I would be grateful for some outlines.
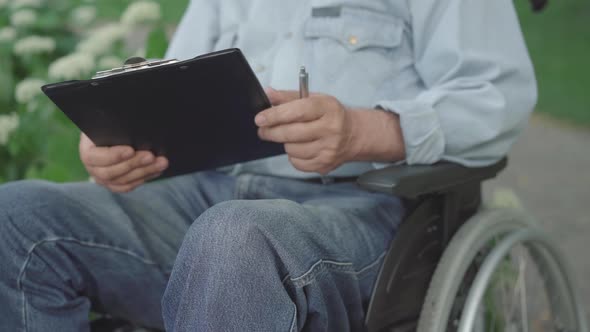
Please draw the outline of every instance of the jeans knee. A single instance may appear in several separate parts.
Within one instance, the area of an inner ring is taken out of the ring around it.
[[[290,201],[277,199],[275,200],[239,200],[223,202],[212,207],[203,213],[195,223],[198,230],[194,231],[206,231],[209,238],[228,238],[232,241],[239,241],[248,240],[246,235],[261,234],[272,238],[280,237],[287,232],[291,225],[297,224],[294,220],[301,217],[297,215],[305,212],[299,211],[302,209],[297,203]],[[207,230],[200,230],[204,228]]]
[[[207,210],[195,221],[186,234],[175,264],[163,301],[164,316],[173,321],[181,302],[180,298],[195,289],[216,294],[199,296],[213,296],[217,299],[222,299],[220,293],[231,291],[245,294],[252,290],[274,286],[282,287],[282,279],[288,272],[283,258],[289,250],[286,239],[292,235],[290,228],[296,228],[294,220],[302,208],[298,204],[285,200],[271,200],[239,201],[235,200],[218,204]],[[216,300],[199,304],[208,307],[215,307]]]
[[[54,187],[56,185],[49,182],[37,180],[25,180],[21,181],[11,182],[0,186],[0,205],[3,210],[14,211],[26,206],[54,199],[59,193]]]
[[[183,247],[192,247],[191,252],[197,252],[206,253],[217,261],[224,260],[226,264],[238,263],[242,265],[247,262],[260,260],[264,256],[268,257],[282,254],[281,252],[290,238],[294,237],[297,223],[295,219],[303,217],[299,214],[305,213],[302,207],[296,203],[286,200],[267,200],[245,201],[237,200],[217,204],[202,214],[193,224],[186,235]]]
[[[51,226],[50,217],[56,211],[63,207],[64,197],[56,185],[48,182],[35,180],[29,180],[10,183],[0,186],[0,236],[1,242],[14,242],[16,238],[23,237],[32,240],[50,231]]]

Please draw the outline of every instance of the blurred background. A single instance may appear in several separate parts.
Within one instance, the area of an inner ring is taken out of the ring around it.
[[[126,58],[136,55],[151,58],[163,58],[170,36],[183,12],[188,0],[146,1],[114,0],[0,0],[0,183],[25,178],[41,178],[56,181],[71,181],[88,179],[87,175],[78,158],[77,147],[79,132],[70,122],[40,91],[40,85],[67,80],[89,78],[97,71],[120,66]]]
[[[40,92],[40,86],[46,83],[90,77],[94,72],[118,66],[128,57],[136,55],[152,58],[162,58],[169,39],[188,1],[184,0],[133,1],[124,0],[0,0],[0,183],[26,178],[40,178],[55,181],[76,181],[89,179],[78,158],[77,147],[79,132]],[[505,205],[521,206],[531,212],[556,239],[571,260],[590,309],[590,285],[580,283],[590,279],[590,259],[585,256],[590,235],[590,4],[588,0],[553,0],[541,14],[533,14],[526,0],[515,0],[527,42],[537,71],[540,93],[539,104],[530,124],[510,155],[510,167],[497,179],[485,185],[487,199]]]

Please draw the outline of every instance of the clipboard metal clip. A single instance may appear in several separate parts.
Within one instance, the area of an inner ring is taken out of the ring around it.
[[[136,71],[140,70],[172,64],[178,62],[178,59],[160,60],[147,60],[141,57],[133,57],[126,60],[122,67],[118,67],[111,69],[102,71],[98,71],[92,78],[94,79],[107,77],[124,73],[132,71]]]

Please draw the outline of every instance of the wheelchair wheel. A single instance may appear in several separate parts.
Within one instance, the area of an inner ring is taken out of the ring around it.
[[[418,327],[418,332],[469,331],[588,331],[585,315],[578,295],[575,291],[565,260],[530,218],[521,211],[507,209],[483,210],[468,221],[456,234],[445,251],[432,279],[422,310]]]

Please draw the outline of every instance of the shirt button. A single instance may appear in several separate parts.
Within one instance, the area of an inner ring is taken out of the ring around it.
[[[348,41],[350,45],[354,45],[353,46],[358,44],[358,40],[359,41],[357,36],[351,35],[350,37],[349,35]]]
[[[286,33],[284,37],[286,38],[284,39],[291,39],[293,37],[293,33],[291,32],[287,32],[289,33]]]
[[[255,70],[255,72],[260,73],[266,70],[266,67],[262,65],[258,65]]]

